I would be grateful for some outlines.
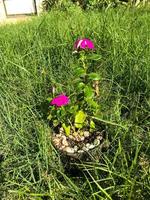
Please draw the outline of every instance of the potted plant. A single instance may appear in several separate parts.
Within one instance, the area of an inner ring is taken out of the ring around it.
[[[49,104],[48,118],[53,128],[52,141],[55,147],[63,153],[75,158],[80,158],[86,153],[100,146],[103,140],[103,132],[99,126],[95,123],[94,118],[99,112],[99,106],[98,102],[99,96],[99,82],[101,77],[97,72],[91,71],[90,64],[91,60],[97,60],[101,57],[95,53],[95,48],[93,42],[90,40],[85,38],[83,39],[79,39],[75,42],[73,54],[76,54],[78,58],[78,66],[73,68],[74,78],[73,84],[74,88],[73,92],[69,94],[69,95],[63,92],[61,94],[57,94],[57,88],[52,88],[54,89],[50,97],[48,98]],[[60,90],[63,91],[63,89]]]

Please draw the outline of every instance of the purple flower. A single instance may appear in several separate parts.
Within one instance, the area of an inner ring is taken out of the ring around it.
[[[50,105],[54,105],[58,107],[60,107],[68,104],[70,100],[69,101],[69,97],[65,96],[67,95],[61,94],[60,95],[52,99],[52,102],[51,100]]]
[[[94,49],[95,48],[93,42],[89,39],[83,38],[85,39],[79,39],[75,42],[74,47],[74,49],[80,50],[81,49]]]

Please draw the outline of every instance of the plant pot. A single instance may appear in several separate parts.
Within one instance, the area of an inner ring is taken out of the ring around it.
[[[101,149],[103,145],[104,139],[104,131],[96,131],[92,133],[91,133],[87,130],[82,131],[82,135],[78,134],[74,135],[75,134],[71,134],[68,136],[65,135],[63,128],[60,128],[58,132],[57,133],[53,132],[52,137],[52,142],[56,149],[65,155],[66,155],[73,158],[78,159],[86,160],[87,157],[90,157],[86,155],[90,155],[97,150],[100,152]]]

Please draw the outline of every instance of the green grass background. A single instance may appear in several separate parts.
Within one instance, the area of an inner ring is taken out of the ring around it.
[[[14,25],[0,26],[0,195],[3,200],[14,200],[19,199],[34,200],[52,200],[73,200],[88,199],[86,200],[108,199],[119,200],[117,199],[146,200],[150,198],[150,171],[149,167],[150,163],[150,48],[150,13],[148,9],[117,9],[99,12],[84,12],[79,9],[73,9],[66,12],[54,11],[36,18],[31,21]],[[101,117],[104,121],[99,124],[104,126],[106,131],[109,143],[109,148],[102,153],[100,161],[94,160],[92,162],[80,164],[82,173],[76,174],[77,171],[71,174],[65,171],[64,165],[59,155],[51,144],[51,131],[45,117],[46,99],[49,95],[50,89],[53,83],[56,82],[63,85],[66,92],[73,89],[72,81],[74,77],[72,72],[76,59],[72,54],[73,43],[79,37],[83,37],[90,38],[95,44],[97,53],[101,55],[101,59],[96,65],[94,62],[92,67],[96,67],[96,71],[100,73],[102,77],[100,84],[100,93]]]

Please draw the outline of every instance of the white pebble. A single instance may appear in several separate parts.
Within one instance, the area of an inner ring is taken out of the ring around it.
[[[81,138],[80,136],[80,141],[84,141],[85,137],[83,135]]]
[[[79,149],[78,148],[77,146],[74,146],[74,150],[75,152]]]
[[[94,145],[97,146],[100,144],[100,140],[96,139],[94,141]]]
[[[63,136],[60,134],[56,134],[56,138],[59,138]]]
[[[54,145],[58,147],[59,145],[60,147],[60,139],[55,137],[54,139],[53,137],[53,141]]]
[[[89,137],[90,134],[89,131],[84,131],[84,137]]]
[[[65,147],[64,150],[66,152],[72,154],[74,153],[74,149],[69,147]]]
[[[86,146],[89,150],[90,144],[91,143],[88,143],[87,142]]]
[[[73,139],[75,138],[71,135],[69,135],[70,140],[71,139]]]
[[[98,136],[97,137],[98,140],[102,140],[104,138],[100,135]]]
[[[66,136],[64,135],[63,135],[60,137],[64,140],[66,140]]]
[[[81,138],[78,134],[76,137],[75,135],[75,140],[79,142],[80,140],[81,142]]]
[[[62,143],[64,146],[68,146],[68,143],[66,139],[64,139],[63,138]]]
[[[88,151],[89,149],[88,148],[84,146],[82,149],[84,151]]]
[[[58,148],[61,150],[64,150],[65,147],[67,147],[62,145]]]
[[[84,153],[84,151],[82,150],[78,150],[79,155],[80,154]]]
[[[92,149],[96,146],[92,144],[91,144],[89,147],[89,149]]]
[[[64,131],[65,130],[61,127],[59,130],[59,133],[63,133]]]

